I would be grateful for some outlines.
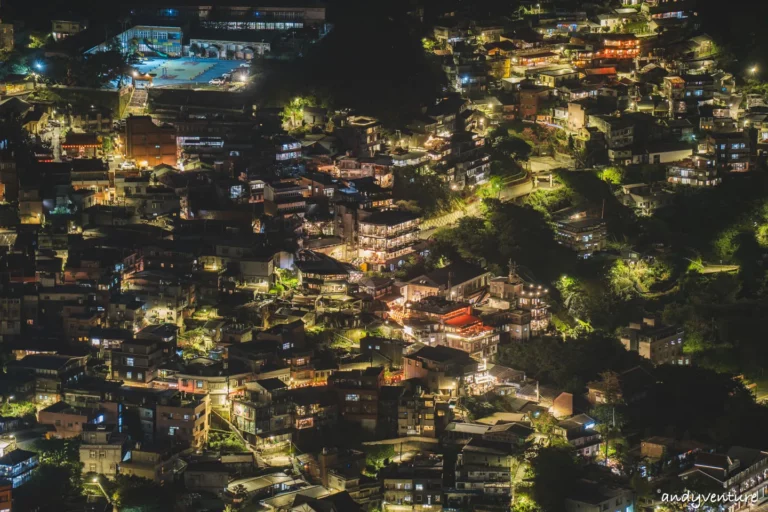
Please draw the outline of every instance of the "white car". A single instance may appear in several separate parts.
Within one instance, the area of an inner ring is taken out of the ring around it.
[[[209,82],[210,85],[220,85],[224,84],[224,80],[220,78],[213,78],[215,79],[211,79]]]

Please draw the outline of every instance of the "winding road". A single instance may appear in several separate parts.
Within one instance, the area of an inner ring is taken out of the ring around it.
[[[429,239],[438,229],[458,223],[460,219],[467,216],[474,217],[479,217],[482,211],[481,206],[483,201],[477,200],[468,205],[465,209],[459,210],[440,216],[429,219],[421,223],[420,227],[421,231],[419,237],[424,240]],[[533,181],[530,174],[526,174],[525,178],[512,182],[503,188],[500,194],[499,199],[503,201],[509,201],[530,194],[534,189]]]

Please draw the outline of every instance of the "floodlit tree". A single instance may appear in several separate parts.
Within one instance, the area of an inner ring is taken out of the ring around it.
[[[314,105],[314,101],[310,98],[304,97],[296,97],[285,105],[281,114],[281,118],[285,127],[290,131],[298,128],[302,126],[305,107]]]

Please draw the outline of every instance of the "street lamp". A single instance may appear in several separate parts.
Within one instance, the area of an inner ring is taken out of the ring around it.
[[[112,502],[109,496],[101,484],[98,477],[94,477],[92,480],[93,483],[97,485],[107,500],[108,503],[112,503]]]

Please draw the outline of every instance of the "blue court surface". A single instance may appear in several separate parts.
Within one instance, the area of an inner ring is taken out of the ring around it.
[[[237,60],[223,60],[207,58],[199,58],[184,57],[180,58],[149,58],[134,66],[142,73],[156,73],[153,83],[154,87],[195,84],[207,84],[211,79],[220,77],[225,73],[231,72],[247,61]]]

